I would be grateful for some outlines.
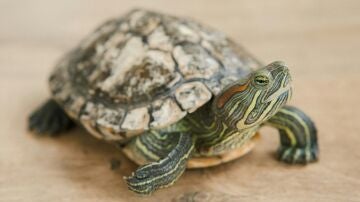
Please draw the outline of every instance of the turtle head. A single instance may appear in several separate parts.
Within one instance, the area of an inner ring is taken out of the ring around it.
[[[282,62],[277,61],[253,72],[246,78],[231,85],[226,88],[215,98],[213,108],[217,117],[226,123],[229,127],[235,127],[240,130],[258,126],[276,113],[291,97],[291,78],[287,66]]]

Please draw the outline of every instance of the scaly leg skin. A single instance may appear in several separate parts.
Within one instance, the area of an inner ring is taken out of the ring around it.
[[[310,118],[306,114],[300,110],[294,107],[290,106],[285,106],[276,113],[273,117],[268,120],[266,124],[270,125],[278,129],[280,134],[280,139],[281,145],[278,151],[278,157],[281,161],[292,164],[306,164],[317,160],[318,156],[317,130],[314,124]]]
[[[29,129],[39,134],[48,134],[52,136],[60,133],[61,132],[66,131],[73,127],[75,125],[73,121],[69,118],[63,110],[55,101],[50,99],[44,104],[39,108],[37,109],[30,115],[29,120]]]
[[[146,195],[150,194],[160,188],[166,187],[171,185],[182,175],[185,170],[188,158],[189,158],[194,147],[194,141],[190,134],[182,133],[173,133],[161,134],[154,132],[149,132],[140,136],[135,140],[134,145],[139,153],[149,160],[154,159],[161,159],[140,167],[129,177],[124,177],[128,185],[129,189],[139,194]],[[162,144],[170,140],[170,144]],[[163,152],[168,150],[170,152],[166,154]],[[170,148],[166,146],[170,145]]]

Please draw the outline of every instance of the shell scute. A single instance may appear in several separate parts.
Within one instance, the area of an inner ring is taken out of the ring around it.
[[[167,98],[169,99],[155,101],[152,106],[153,111],[152,112],[153,121],[150,123],[150,127],[155,129],[158,128],[162,128],[174,123],[182,118],[186,115],[186,112],[182,111],[181,109],[172,98]]]
[[[195,44],[187,43],[188,44],[179,45],[175,47],[173,53],[174,57],[178,63],[180,71],[184,76],[185,79],[198,78],[203,78],[208,79],[210,78],[219,71],[220,66],[217,61],[213,58],[199,45]]]
[[[140,131],[147,130],[149,125],[150,117],[148,110],[146,107],[140,107],[142,108],[138,108],[128,111],[126,116],[121,126],[121,128],[127,130],[135,132]]]
[[[195,110],[206,103],[211,99],[212,95],[211,93],[203,83],[197,81],[195,82],[191,82],[183,84],[179,87],[177,88],[175,92],[175,96],[177,100],[181,105],[181,107],[185,110],[190,113],[194,112]]]

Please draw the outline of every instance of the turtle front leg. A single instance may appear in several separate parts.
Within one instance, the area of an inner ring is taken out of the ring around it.
[[[30,116],[28,121],[29,121],[28,125],[29,129],[35,131],[36,133],[54,135],[67,130],[71,128],[75,125],[74,123],[67,115],[63,110],[54,100],[50,99],[49,100],[33,112]]]
[[[278,129],[280,134],[280,139],[281,145],[278,151],[278,158],[282,161],[288,163],[306,164],[317,160],[318,156],[317,130],[314,124],[310,118],[303,112],[301,110],[291,106],[285,106],[278,111],[275,115],[268,120],[265,124],[272,126]]]
[[[182,133],[170,133],[161,135],[157,133],[148,133],[136,138],[138,138],[133,143],[133,148],[145,158],[148,160],[157,159],[160,159],[154,162],[146,164],[137,169],[130,177],[124,177],[128,185],[129,189],[139,194],[147,195],[160,188],[172,185],[182,174],[185,171],[188,158],[189,158],[194,147],[194,141],[190,134]],[[170,152],[166,154],[163,153],[170,150]]]

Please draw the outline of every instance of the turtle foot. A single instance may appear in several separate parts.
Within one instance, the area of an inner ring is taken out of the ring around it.
[[[193,140],[191,136],[187,134],[172,134],[175,135],[179,135],[179,139],[177,144],[169,154],[164,158],[158,161],[150,163],[141,167],[134,172],[130,177],[124,177],[128,185],[129,189],[139,194],[146,195],[150,194],[156,190],[160,188],[166,187],[172,185],[182,174],[186,170],[187,161],[194,147]]]
[[[314,146],[312,147],[298,148],[300,147],[286,147],[282,146],[278,151],[278,159],[286,163],[293,164],[305,164],[317,161],[318,157],[318,148]]]
[[[52,136],[69,129],[74,126],[74,122],[69,118],[56,102],[52,100],[49,100],[39,108],[32,113],[29,118],[29,126],[28,124],[29,129],[39,134],[48,134]]]
[[[126,183],[127,181],[128,188],[136,193],[144,195],[148,195],[152,193],[156,190],[160,188],[169,186],[173,184],[181,174],[185,171],[186,165],[185,163],[180,163],[182,164],[178,166],[172,163],[168,163],[164,164],[164,162],[155,162],[144,166],[135,171],[130,177],[125,177]]]

